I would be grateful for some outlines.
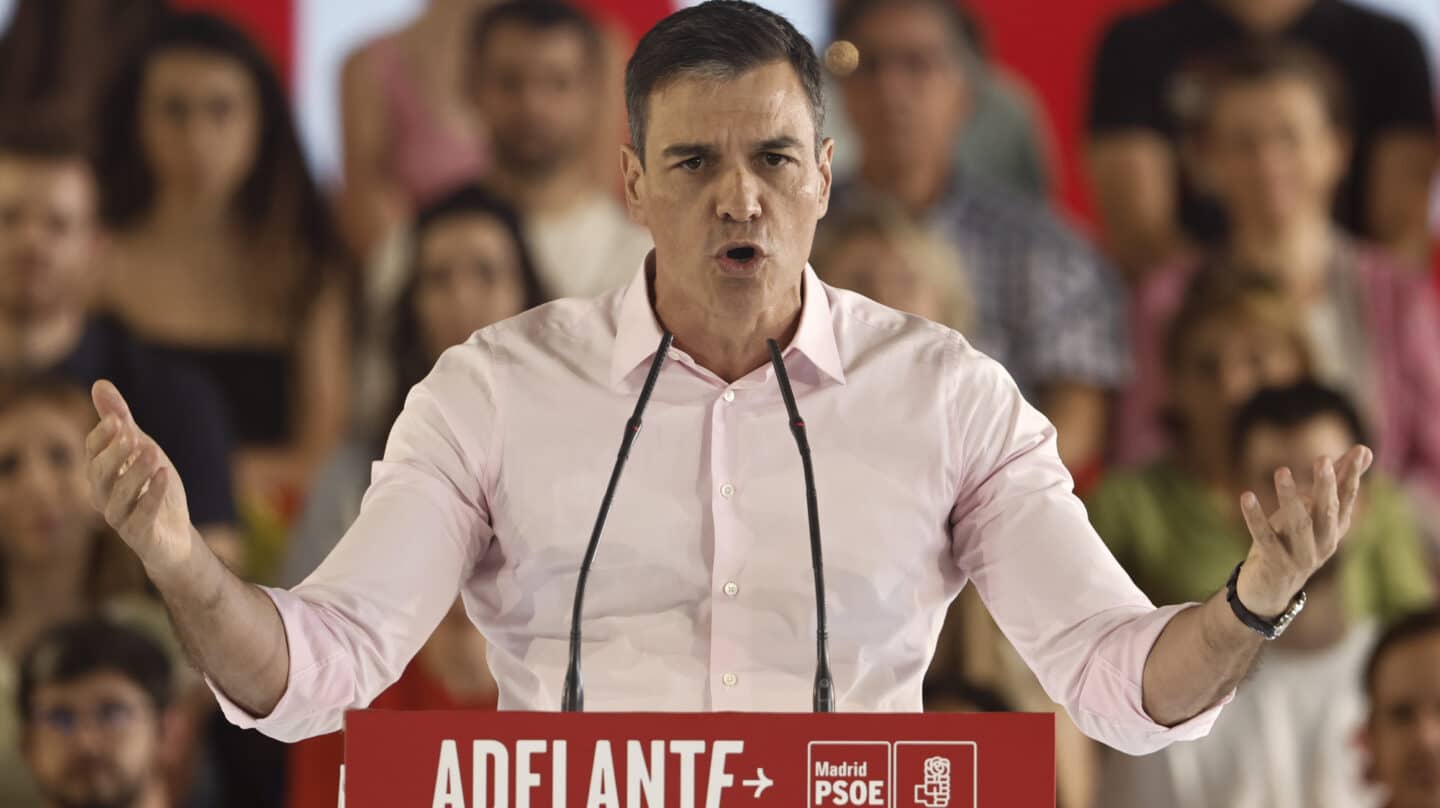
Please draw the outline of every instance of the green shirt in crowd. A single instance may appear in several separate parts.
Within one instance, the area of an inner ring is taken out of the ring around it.
[[[1228,504],[1173,462],[1164,459],[1141,469],[1110,474],[1086,501],[1093,526],[1137,584],[1156,604],[1204,601],[1224,586],[1234,567],[1247,556],[1252,541],[1243,525],[1227,516]],[[1433,586],[1418,526],[1403,492],[1393,480],[1371,471],[1362,490],[1363,508],[1340,547],[1341,582],[1347,606],[1352,616],[1388,620],[1432,602]]]

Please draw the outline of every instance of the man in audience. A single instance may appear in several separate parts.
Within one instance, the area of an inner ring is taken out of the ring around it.
[[[830,198],[832,219],[867,193],[891,197],[947,235],[960,250],[976,302],[977,330],[969,335],[976,346],[1004,364],[1028,399],[1037,403],[1057,428],[1061,456],[1072,470],[1082,470],[1098,460],[1104,443],[1105,394],[1125,380],[1127,369],[1121,284],[1087,247],[1040,207],[981,184],[954,168],[952,145],[965,124],[968,107],[966,38],[963,18],[950,0],[850,0],[836,16],[835,37],[856,43],[861,55],[859,69],[842,82],[847,109],[861,142],[859,177],[839,184]]]
[[[57,626],[38,639],[20,663],[18,696],[26,761],[49,808],[165,808],[172,803],[166,794],[161,773],[161,748],[171,719],[172,668],[165,654],[154,642],[136,630],[94,618]]]
[[[37,131],[0,134],[0,375],[55,373],[87,386],[101,378],[113,379],[131,402],[137,422],[144,424],[190,483],[186,493],[205,537],[223,543],[223,554],[235,560],[235,513],[231,490],[228,438],[218,394],[201,375],[143,349],[116,319],[91,314],[90,303],[98,281],[96,255],[101,246],[95,218],[96,196],[92,174],[83,148],[63,132]]]
[[[1422,45],[1405,23],[1341,0],[1173,0],[1157,8],[1121,17],[1111,25],[1100,44],[1093,73],[1089,119],[1089,163],[1109,248],[1125,271],[1135,277],[1183,252],[1191,241],[1213,238],[1223,227],[1221,218],[1181,174],[1178,141],[1188,124],[1187,110],[1196,101],[1190,67],[1251,37],[1278,37],[1301,42],[1330,58],[1339,69],[1353,104],[1354,140],[1347,180],[1338,197],[1336,214],[1346,228],[1376,240],[1413,259],[1424,261],[1428,250],[1427,201],[1437,156],[1434,96]]]
[[[1305,806],[1309,808],[1363,808],[1377,804],[1353,752],[1354,737],[1364,722],[1364,697],[1357,683],[1377,630],[1375,615],[1384,613],[1386,601],[1398,606],[1387,583],[1393,580],[1408,608],[1427,602],[1410,582],[1423,562],[1413,526],[1396,523],[1393,483],[1368,477],[1354,519],[1355,528],[1335,556],[1306,583],[1307,605],[1219,719],[1208,737],[1141,758],[1111,755],[1105,759],[1099,804],[1112,808],[1234,806]],[[1262,503],[1274,508],[1273,479],[1278,468],[1292,468],[1297,486],[1309,485],[1315,457],[1333,456],[1363,437],[1355,408],[1339,394],[1309,382],[1257,392],[1236,414],[1232,441],[1237,488],[1259,491]],[[1182,566],[1187,560],[1177,554],[1169,563]]]
[[[535,251],[538,271],[550,297],[589,296],[623,285],[634,275],[652,244],[647,231],[630,222],[622,205],[596,179],[589,139],[610,122],[604,120],[605,60],[601,35],[587,16],[558,0],[511,0],[489,10],[478,20],[473,34],[470,76],[477,110],[490,134],[495,160],[488,182],[522,212],[527,240]]]
[[[1364,732],[1370,778],[1388,790],[1389,798],[1385,808],[1437,808],[1440,804],[1440,609],[1433,608],[1408,616],[1387,629],[1376,644],[1365,671],[1364,684],[1371,708]]]

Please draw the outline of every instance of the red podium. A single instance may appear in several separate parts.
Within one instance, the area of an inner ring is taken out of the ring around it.
[[[349,713],[346,720],[344,808],[851,808],[1054,808],[1054,716],[1047,714],[984,713],[866,714],[426,712],[370,710]]]

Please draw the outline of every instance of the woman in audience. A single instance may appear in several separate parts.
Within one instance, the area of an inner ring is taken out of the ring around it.
[[[540,284],[516,214],[505,202],[474,186],[460,189],[421,211],[415,223],[416,251],[411,281],[401,297],[391,340],[393,385],[391,414],[383,428],[358,434],[339,449],[317,480],[291,543],[283,577],[285,585],[297,584],[328,555],[357,515],[373,462],[383,455],[385,437],[410,388],[426,375],[445,349],[466,341],[474,331],[542,303]],[[392,709],[494,708],[498,694],[485,660],[485,643],[458,601],[397,682],[377,699],[374,706]],[[296,807],[334,803],[343,748],[340,734],[332,734],[292,746],[288,804]]]
[[[1156,603],[1202,602],[1223,587],[1234,566],[1245,558],[1251,542],[1238,507],[1239,495],[1255,481],[1237,476],[1231,438],[1231,421],[1239,407],[1261,388],[1292,384],[1306,377],[1315,365],[1306,330],[1287,297],[1273,280],[1213,267],[1196,276],[1182,307],[1172,321],[1163,347],[1168,381],[1166,417],[1175,447],[1166,456],[1143,467],[1111,474],[1088,498],[1089,515],[1097,531],[1142,590]],[[1366,479],[1364,516],[1354,522],[1343,546],[1341,570],[1351,614],[1386,618],[1430,599],[1432,592],[1417,522],[1402,492],[1383,471],[1373,470]],[[1310,471],[1295,469],[1297,477]]]
[[[416,235],[410,279],[397,304],[389,337],[388,415],[376,427],[362,427],[335,452],[316,479],[289,546],[281,583],[292,587],[314,570],[339,540],[359,512],[360,499],[370,481],[371,463],[382,456],[386,437],[411,387],[422,380],[446,348],[466,341],[474,331],[543,303],[542,290],[515,211],[506,203],[479,187],[466,185],[419,212],[414,226]]]
[[[1326,63],[1296,46],[1263,44],[1236,51],[1212,64],[1188,96],[1196,123],[1188,142],[1189,163],[1201,185],[1220,202],[1228,221],[1227,238],[1211,246],[1211,263],[1261,274],[1273,279],[1314,343],[1313,375],[1354,400],[1372,428],[1378,466],[1435,495],[1440,489],[1440,364],[1440,324],[1433,295],[1422,276],[1371,245],[1355,242],[1332,221],[1332,204],[1347,161],[1346,104]],[[1158,340],[1198,265],[1192,263],[1161,268],[1138,290],[1131,321],[1136,361],[1136,381],[1123,400],[1116,452],[1123,463],[1153,458],[1164,447],[1165,438],[1156,418],[1165,384]]]
[[[357,254],[365,258],[393,231],[410,221],[416,208],[435,200],[439,195],[481,175],[488,158],[472,102],[464,91],[473,18],[495,0],[430,0],[413,21],[364,45],[347,58],[341,78],[341,103],[344,162],[344,190],[341,202],[347,237]]]
[[[252,42],[230,25],[208,14],[188,13],[169,16],[133,55],[107,95],[100,118],[105,126],[97,162],[104,221],[111,234],[110,264],[102,300],[146,340],[209,371],[226,398],[237,445],[236,478],[244,504],[285,502],[296,496],[343,432],[348,390],[350,281],[335,241],[329,216],[304,163],[284,94],[274,74]]]
[[[91,507],[84,467],[85,438],[97,421],[86,391],[63,381],[38,379],[0,390],[0,805],[13,808],[42,805],[20,756],[19,727],[15,694],[17,660],[34,638],[55,624],[98,612],[143,629],[160,641],[176,661],[183,658],[162,605],[145,594],[143,571],[117,538],[110,535],[100,514]],[[188,789],[195,752],[195,731],[214,703],[200,679],[187,667],[178,683],[184,720],[169,732],[167,762],[172,790],[179,795]]]
[[[973,303],[960,264],[960,257],[949,244],[925,228],[899,206],[875,199],[844,213],[815,245],[812,263],[824,282],[853,291],[893,308],[915,314],[969,334],[973,319]]]

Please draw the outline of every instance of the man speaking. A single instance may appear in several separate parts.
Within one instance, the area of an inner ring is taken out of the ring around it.
[[[1255,543],[1232,585],[1202,605],[1151,606],[1094,534],[1057,455],[1053,427],[1022,399],[1005,371],[952,331],[822,284],[805,262],[830,192],[833,143],[822,136],[821,73],[812,47],[781,17],[745,2],[718,0],[673,14],[642,38],[627,68],[626,95],[633,143],[622,156],[630,214],[652,231],[656,248],[628,288],[591,300],[562,300],[485,329],[445,353],[398,417],[358,519],[316,573],[290,591],[251,586],[225,569],[191,527],[181,483],[157,446],[135,427],[117,390],[102,381],[93,393],[102,420],[89,440],[92,492],[107,518],[140,557],[230,720],[286,741],[332,731],[397,677],[459,594],[488,643],[504,709],[557,710],[561,702],[577,573],[620,436],[665,331],[674,334],[594,560],[583,617],[585,696],[593,710],[809,710],[815,662],[815,606],[802,468],[766,344],[776,339],[813,447],[829,611],[830,658],[840,711],[914,711],[947,605],[969,581],[1049,692],[1092,737],[1134,754],[1204,734],[1264,642],[1300,607],[1303,583],[1337,548],[1371,453],[1363,447],[1316,463],[1313,491],[1299,492],[1288,470],[1276,475],[1280,507],[1267,517],[1251,494],[1241,502]]]

